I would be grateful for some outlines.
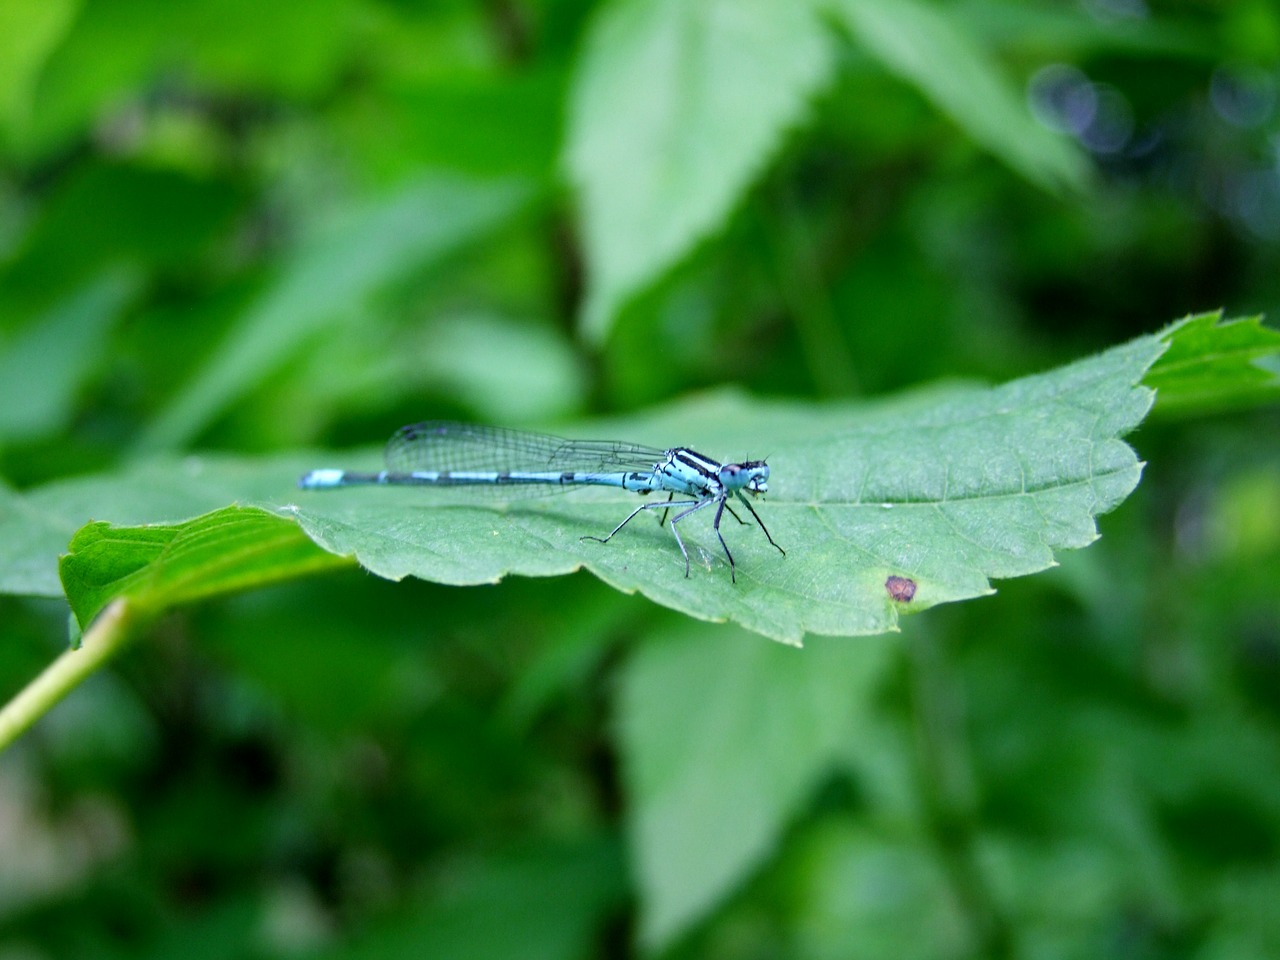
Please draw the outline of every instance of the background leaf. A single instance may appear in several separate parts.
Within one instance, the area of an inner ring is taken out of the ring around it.
[[[103,274],[0,346],[0,441],[36,435],[65,427],[75,407],[76,394],[92,367],[96,353],[106,343],[108,329],[138,290],[137,278],[117,269]],[[79,345],[78,351],[65,349],[70,342]]]
[[[190,439],[235,398],[259,383],[311,338],[350,317],[375,291],[411,270],[423,269],[511,217],[527,199],[527,192],[516,183],[468,184],[453,178],[432,178],[402,186],[385,199],[348,214],[295,256],[276,281],[241,318],[232,333],[196,378],[139,441],[142,451],[176,445]]]
[[[0,127],[8,138],[31,121],[31,101],[36,78],[46,58],[71,25],[77,4],[74,0],[54,0],[48,3],[37,0],[16,0],[0,10],[0,86]]]
[[[963,26],[962,14],[915,0],[832,0],[831,9],[840,16],[870,53],[889,70],[915,86],[975,140],[1034,183],[1051,190],[1069,188],[1082,191],[1088,183],[1088,169],[1082,153],[1065,138],[1036,123],[1013,84],[994,65]]]
[[[362,958],[410,958],[420,956],[423,949],[442,960],[550,960],[582,954],[589,948],[603,913],[617,905],[621,892],[616,846],[598,841],[593,844],[561,845],[507,853],[482,863],[465,865],[441,903],[430,901],[407,914],[383,922],[364,942],[323,952],[326,960],[358,960]]]
[[[865,703],[884,668],[889,647],[883,642],[817,643],[803,652],[755,643],[743,632],[688,628],[651,639],[632,654],[623,676],[619,721],[629,796],[633,798],[629,833],[643,899],[640,936],[652,948],[667,944],[736,887],[774,849],[790,820],[845,753],[847,740],[866,737]],[[754,750],[742,753],[729,745],[751,742]]]
[[[777,4],[755,0],[718,0],[693,6],[674,0],[623,0],[608,5],[594,24],[583,52],[570,117],[566,162],[581,199],[581,219],[590,276],[581,322],[589,337],[603,339],[624,301],[655,279],[720,223],[779,145],[784,134],[800,122],[809,99],[830,74],[830,44],[808,3]]]
[[[0,539],[0,591],[16,595],[58,597],[63,591],[56,575],[56,555],[62,551],[76,527],[75,521],[66,521],[31,503],[10,488],[0,486],[0,527],[4,534]]]

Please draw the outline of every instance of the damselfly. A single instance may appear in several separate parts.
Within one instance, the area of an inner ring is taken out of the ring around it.
[[[740,524],[746,524],[733,509],[732,499],[744,505],[773,547],[786,554],[774,541],[744,492],[754,496],[766,493],[770,470],[764,460],[722,464],[687,448],[660,449],[620,442],[571,440],[523,431],[443,421],[430,421],[402,427],[387,441],[384,471],[356,472],[337,469],[313,469],[298,481],[303,489],[325,489],[361,485],[392,485],[434,487],[465,487],[499,489],[517,485],[557,485],[563,488],[585,485],[615,486],[643,495],[668,492],[667,501],[641,504],[605,537],[586,536],[580,539],[606,543],[642,511],[662,508],[661,524],[670,508],[678,511],[670,525],[690,575],[689,555],[676,525],[694,513],[715,506],[713,528],[731,567],[731,578],[736,582],[736,564],[719,527],[726,509]]]

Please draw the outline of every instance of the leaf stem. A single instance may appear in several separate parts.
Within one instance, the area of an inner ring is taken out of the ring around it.
[[[84,635],[79,648],[66,650],[12,699],[0,709],[0,753],[72,690],[106,663],[132,638],[137,620],[136,613],[124,598],[118,598],[105,608]]]

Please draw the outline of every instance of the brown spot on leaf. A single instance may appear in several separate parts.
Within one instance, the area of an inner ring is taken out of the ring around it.
[[[885,587],[891,598],[895,601],[905,603],[909,602],[914,598],[917,588],[917,583],[912,579],[895,575],[888,577],[885,583]]]

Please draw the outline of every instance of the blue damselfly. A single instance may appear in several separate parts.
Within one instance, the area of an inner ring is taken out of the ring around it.
[[[713,528],[731,567],[731,577],[736,583],[736,564],[719,527],[726,509],[740,524],[746,524],[733,509],[733,499],[744,505],[771,544],[783,553],[744,494],[766,494],[770,470],[764,460],[722,464],[683,446],[665,450],[622,442],[573,440],[517,430],[432,420],[402,427],[389,439],[385,452],[386,469],[376,472],[356,472],[338,469],[314,469],[299,479],[299,487],[312,490],[367,485],[488,488],[497,490],[518,485],[552,485],[567,489],[583,485],[611,486],[641,494],[668,492],[668,500],[639,505],[605,537],[586,536],[581,539],[606,543],[642,511],[658,509],[677,511],[670,524],[689,576],[689,556],[676,525],[694,513],[715,506]]]

